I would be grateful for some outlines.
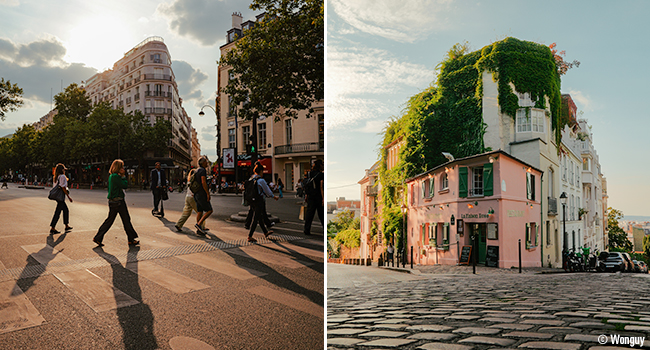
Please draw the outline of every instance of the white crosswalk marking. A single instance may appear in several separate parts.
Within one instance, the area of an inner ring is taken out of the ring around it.
[[[138,304],[139,302],[116,288],[88,270],[79,270],[70,272],[56,273],[55,277],[61,281],[64,285],[78,296],[83,301],[96,312],[100,312],[127,306]]]
[[[247,289],[248,292],[287,306],[292,308],[315,316],[322,319],[324,318],[324,308],[317,304],[302,298],[264,286],[259,286]]]
[[[255,270],[240,266],[237,266],[234,261],[226,261],[215,257],[209,253],[197,253],[193,254],[176,256],[178,258],[203,267],[209,269],[236,279],[243,280],[266,275],[267,274]]]
[[[228,249],[223,250],[229,254],[235,254],[251,258],[262,262],[281,266],[289,268],[296,268],[313,265],[313,263],[293,259],[290,257],[284,256],[277,254],[260,251],[260,247],[252,246],[247,247],[236,248]]]
[[[0,282],[0,334],[41,325],[46,321],[17,285],[15,281]]]
[[[139,275],[177,294],[181,294],[203,289],[210,288],[210,286],[199,282],[156,264],[152,261],[143,261],[141,262],[130,262],[126,264],[126,268]]]

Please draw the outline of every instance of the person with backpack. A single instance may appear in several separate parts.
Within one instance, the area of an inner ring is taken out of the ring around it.
[[[251,205],[249,206],[249,210],[245,223],[245,229],[249,230],[254,216],[255,207]],[[275,223],[271,221],[270,220],[268,216],[269,215],[263,215],[262,218],[267,228],[269,228],[269,229],[275,225]],[[259,164],[263,170],[263,166],[259,160],[255,164],[256,168]]]
[[[207,181],[207,172],[206,168],[208,164],[208,161],[206,157],[201,157],[198,162],[199,163],[199,167],[195,173],[194,178],[190,185],[191,189],[193,193],[197,208],[197,222],[195,226],[198,235],[206,235],[206,231],[208,231],[204,224],[205,220],[214,212],[210,202],[211,198]]]
[[[324,226],[323,220],[324,210],[324,184],[323,161],[318,158],[314,163],[307,179],[303,183],[303,188],[305,195],[305,199],[307,206],[305,217],[304,234],[307,235],[311,235],[311,227],[314,216],[317,212],[322,225]]]
[[[267,230],[264,219],[267,215],[266,207],[264,197],[272,197],[277,201],[278,197],[273,195],[265,180],[262,177],[264,167],[261,163],[257,163],[254,169],[254,174],[250,179],[246,181],[244,192],[245,199],[250,205],[253,212],[253,219],[249,230],[248,241],[251,242],[257,242],[257,240],[253,238],[253,234],[259,222],[259,224],[266,238],[274,232],[270,230]]]
[[[182,232],[182,228],[185,223],[192,213],[192,211],[196,211],[198,213],[197,207],[194,198],[194,194],[192,191],[191,186],[188,186],[183,211],[181,216],[176,223],[175,227],[178,232]],[[193,182],[196,169],[192,169],[188,174],[187,180],[190,184]],[[202,226],[204,232],[206,227]],[[194,190],[197,190],[196,186]],[[195,183],[198,184],[198,182]]]

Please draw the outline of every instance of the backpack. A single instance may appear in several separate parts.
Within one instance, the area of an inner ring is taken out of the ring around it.
[[[195,194],[202,188],[202,184],[196,179],[195,174],[193,174],[190,179],[190,181],[189,188],[192,193]]]
[[[306,195],[311,196],[315,196],[320,194],[316,186],[317,186],[315,179],[317,175],[308,178],[303,181],[303,189]]]
[[[258,186],[257,182],[258,182],[259,177],[255,177],[253,178],[249,178],[244,184],[244,201],[248,203],[249,205],[257,203],[261,199],[261,195],[259,193]]]

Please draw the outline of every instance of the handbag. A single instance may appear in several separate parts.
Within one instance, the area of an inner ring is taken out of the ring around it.
[[[48,197],[48,199],[57,201],[64,201],[65,199],[65,194],[62,188],[57,184],[50,190]]]

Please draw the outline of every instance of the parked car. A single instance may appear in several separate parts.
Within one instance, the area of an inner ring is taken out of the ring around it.
[[[640,268],[640,272],[643,273],[648,273],[648,267],[646,263],[642,261],[639,261]]]
[[[632,261],[634,265],[634,272],[639,273],[642,271],[641,268],[641,264],[640,266],[639,261],[635,260],[632,260]]]
[[[635,270],[634,264],[632,260],[632,259],[628,253],[621,253],[625,259],[626,259],[628,264],[627,271],[628,272],[634,272]]]
[[[624,272],[628,271],[628,263],[622,253],[618,252],[610,252],[605,262],[605,271],[611,271],[615,272],[617,271]]]

